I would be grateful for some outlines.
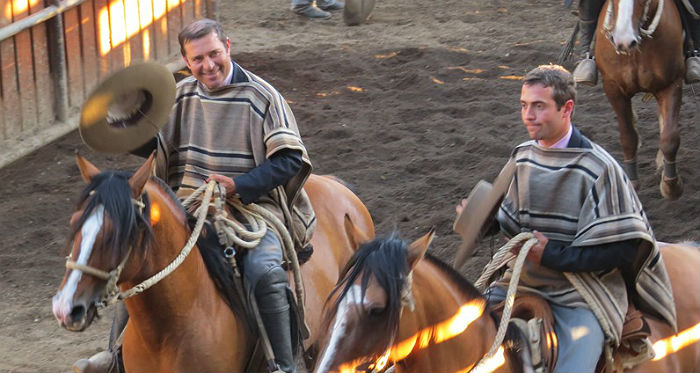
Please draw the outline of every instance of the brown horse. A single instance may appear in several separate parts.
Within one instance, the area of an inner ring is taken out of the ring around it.
[[[608,0],[599,17],[596,35],[595,55],[597,65],[602,74],[603,88],[617,117],[626,171],[633,183],[637,185],[637,168],[636,157],[640,139],[635,128],[636,119],[631,106],[631,98],[639,92],[651,93],[656,97],[660,134],[660,147],[657,157],[657,167],[663,167],[660,186],[661,193],[665,198],[676,199],[680,197],[683,190],[681,178],[676,169],[676,157],[680,142],[680,126],[679,119],[685,63],[683,52],[683,31],[678,9],[674,0]]]
[[[383,371],[392,365],[395,372],[468,372],[486,355],[496,335],[497,328],[496,321],[487,310],[486,301],[478,290],[447,265],[425,253],[433,235],[433,231],[410,244],[394,237],[378,239],[368,242],[348,219],[346,229],[355,242],[363,242],[349,263],[344,275],[327,303],[325,336],[321,339],[322,344],[314,372],[332,372]],[[509,348],[498,352],[485,366],[507,372],[519,372],[528,358]],[[526,346],[514,334],[508,345]]]
[[[201,248],[195,248],[173,272],[147,291],[124,300],[130,316],[123,338],[123,362],[127,371],[244,371],[255,341],[241,314],[232,311],[229,300],[218,291],[215,282],[223,281],[206,268]],[[178,255],[190,236],[190,230],[183,207],[166,184],[150,175],[152,156],[131,176],[122,172],[102,172],[78,155],[78,163],[82,176],[89,183],[70,222],[74,233],[71,256],[76,263],[107,272],[124,263],[118,283],[123,291],[162,270]],[[301,266],[306,292],[305,308],[310,334],[306,348],[317,340],[324,301],[337,281],[344,264],[352,255],[352,247],[343,227],[344,215],[350,215],[367,235],[374,235],[373,222],[365,206],[353,193],[333,178],[312,175],[305,186],[317,216],[317,229],[312,241],[316,251],[307,263]],[[68,269],[53,302],[54,314],[62,326],[69,330],[80,331],[88,327],[97,313],[96,309],[106,285],[99,276],[77,269]]]
[[[496,323],[485,308],[486,302],[477,290],[452,269],[431,256],[424,257],[432,232],[409,245],[395,238],[379,239],[363,244],[350,261],[343,277],[329,299],[326,313],[327,323],[315,372],[332,372],[383,371],[393,364],[393,372],[468,372],[485,356],[496,334]],[[700,249],[694,246],[663,244],[661,250],[672,283],[678,317],[678,333],[657,319],[647,316],[652,329],[652,341],[657,357],[631,370],[644,372],[696,372],[700,370],[700,274]],[[522,341],[512,331],[503,344],[506,354],[497,354],[478,371],[528,371],[531,359],[516,350],[527,351]],[[361,233],[353,232],[352,224],[348,224],[348,236],[355,237],[354,242],[366,242]]]

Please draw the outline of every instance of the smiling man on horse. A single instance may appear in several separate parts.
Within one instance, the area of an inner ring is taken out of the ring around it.
[[[623,323],[633,304],[676,328],[676,317],[670,283],[652,232],[639,199],[622,169],[608,152],[581,134],[571,121],[576,93],[572,75],[561,66],[545,65],[532,70],[525,76],[521,92],[521,117],[531,139],[515,148],[510,159],[516,164],[515,176],[496,216],[501,229],[507,236],[514,236],[521,232],[532,232],[538,241],[528,254],[520,279],[519,291],[539,295],[550,304],[554,317],[554,326],[559,344],[559,353],[554,368],[557,372],[593,372],[605,346],[617,347],[623,337]],[[512,267],[485,292],[490,303],[498,303],[504,299],[512,271]],[[466,199],[457,206],[458,215],[466,206]]]
[[[594,37],[599,16],[606,0],[580,0],[578,12],[579,19],[578,26],[581,34],[579,55],[581,59],[578,63],[573,73],[575,82],[592,86],[597,83],[597,69],[591,49],[591,44]],[[700,82],[700,15],[700,0],[672,0],[676,2],[681,14],[681,19],[686,35],[685,49],[686,53],[686,74],[685,79],[687,83],[693,83]],[[568,5],[572,0],[567,0]]]
[[[280,93],[267,82],[236,64],[231,58],[230,43],[218,22],[203,19],[186,26],[179,35],[182,56],[193,75],[180,82],[177,87],[176,101],[172,108],[169,121],[157,136],[134,153],[146,155],[157,149],[157,176],[165,180],[181,199],[186,197],[206,182],[213,179],[226,188],[227,196],[236,196],[245,204],[253,202],[269,210],[286,224],[297,248],[308,245],[315,223],[314,214],[309,200],[302,188],[311,171],[311,165],[291,110]],[[245,253],[241,262],[248,293],[254,296],[278,366],[277,371],[294,372],[296,368],[294,356],[293,326],[287,274],[282,267],[283,255],[278,234],[268,229],[258,246]],[[114,349],[75,364],[79,371],[107,371]],[[113,334],[119,334],[126,324],[128,316],[122,302],[113,327]]]

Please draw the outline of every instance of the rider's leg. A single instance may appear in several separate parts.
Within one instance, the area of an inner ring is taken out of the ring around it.
[[[684,9],[681,10],[685,17],[686,33],[688,33],[690,43],[688,43],[689,48],[686,52],[686,76],[685,78],[687,83],[695,83],[700,82],[700,19],[695,19]],[[700,14],[700,0],[693,0],[691,2],[697,14]]]
[[[91,356],[90,358],[80,359],[74,363],[72,368],[75,373],[100,373],[113,371],[113,368],[116,367],[117,359],[119,355],[118,352],[121,347],[121,335],[128,321],[129,317],[125,303],[122,301],[117,303],[114,317],[111,328],[108,349]]]
[[[594,372],[604,347],[604,334],[596,317],[591,311],[585,308],[572,308],[550,304],[555,320],[555,331],[558,342],[558,357],[554,372]]]
[[[259,308],[261,317],[273,350],[277,364],[283,372],[295,372],[296,368],[294,357],[291,327],[292,327],[290,307],[288,296],[288,286],[287,273],[281,268],[282,260],[281,245],[275,234],[269,230],[263,238],[260,244],[245,255],[242,262],[244,275],[246,279],[249,290],[253,292]]]
[[[592,52],[591,46],[595,33],[599,13],[604,3],[604,0],[581,0],[579,3],[579,31],[581,35],[579,45],[579,55],[581,59],[574,70],[573,75],[576,82],[579,83],[594,86],[597,82],[597,71]]]

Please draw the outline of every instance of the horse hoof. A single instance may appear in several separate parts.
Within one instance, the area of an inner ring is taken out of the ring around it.
[[[679,176],[674,178],[669,178],[662,176],[660,187],[661,195],[665,198],[671,200],[677,200],[683,193],[683,184],[681,179]]]

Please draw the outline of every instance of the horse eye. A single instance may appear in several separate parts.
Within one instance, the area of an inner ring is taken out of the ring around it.
[[[379,317],[383,315],[384,313],[386,308],[385,307],[373,306],[375,307],[371,307],[368,311],[369,316],[372,317]]]

